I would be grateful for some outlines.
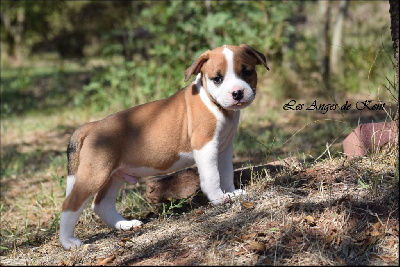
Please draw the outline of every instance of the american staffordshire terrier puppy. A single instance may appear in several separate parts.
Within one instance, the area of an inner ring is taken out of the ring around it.
[[[88,123],[78,128],[73,134],[67,149],[68,161],[68,173],[66,191],[66,198],[63,203],[60,224],[60,243],[67,250],[81,245],[81,241],[75,237],[74,230],[78,219],[91,197],[95,195],[92,208],[106,224],[115,229],[128,230],[141,226],[142,222],[135,220],[126,220],[117,211],[115,206],[117,194],[124,182],[135,184],[139,178],[170,173],[196,164],[200,177],[200,185],[203,192],[214,205],[220,204],[245,192],[235,189],[233,181],[233,142],[239,119],[240,110],[251,104],[256,95],[257,75],[255,69],[256,65],[261,64],[268,69],[265,56],[248,45],[243,44],[239,46],[226,45],[203,53],[185,72],[185,82],[193,75],[197,75],[195,81],[168,98],[137,106],[111,115],[102,120]]]

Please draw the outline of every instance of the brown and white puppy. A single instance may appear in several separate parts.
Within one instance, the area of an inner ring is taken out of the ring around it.
[[[102,120],[88,123],[77,129],[72,136],[68,148],[68,170],[66,198],[63,204],[60,225],[60,242],[65,249],[81,246],[81,241],[74,236],[74,229],[82,211],[92,196],[96,194],[92,205],[93,209],[106,224],[115,229],[127,230],[140,226],[142,222],[135,220],[126,220],[115,210],[116,198],[120,188],[125,181],[134,184],[139,178],[164,174],[184,168],[196,163],[200,176],[201,189],[213,204],[218,204],[245,192],[234,188],[232,159],[233,153],[233,141],[239,118],[240,110],[248,106],[254,99],[256,94],[257,76],[255,68],[258,63],[268,69],[265,56],[247,45],[236,46],[228,45],[204,52],[185,72],[185,82],[193,75],[197,75],[194,82],[168,98],[137,106],[111,115]]]

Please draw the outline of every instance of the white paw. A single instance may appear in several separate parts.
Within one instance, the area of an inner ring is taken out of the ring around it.
[[[69,250],[71,249],[80,247],[82,244],[82,243],[78,238],[74,237],[70,237],[68,238],[60,238],[60,242],[64,249]]]
[[[242,195],[246,195],[246,191],[245,191],[241,189],[237,189],[232,192],[226,193],[224,195],[224,201],[222,202],[227,203],[230,201],[233,200],[239,196]]]
[[[241,195],[245,195],[247,193],[243,190],[241,189],[237,189],[232,192],[226,193],[225,193],[220,197],[216,199],[211,200],[212,204],[214,205],[218,205],[227,203],[233,200],[239,196]]]
[[[117,223],[116,228],[116,229],[124,231],[127,231],[132,230],[136,228],[140,228],[143,224],[141,221],[137,220],[133,220],[129,221],[127,220],[125,221],[121,221]]]

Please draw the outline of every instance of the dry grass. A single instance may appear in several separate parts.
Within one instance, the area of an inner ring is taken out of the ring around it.
[[[31,244],[20,244],[15,248],[2,255],[2,263],[6,265],[46,265],[61,264],[94,265],[98,264],[127,265],[285,265],[398,265],[398,183],[395,179],[395,155],[392,151],[389,155],[381,154],[349,161],[343,158],[322,161],[314,164],[290,169],[273,176],[257,177],[253,183],[246,186],[248,194],[236,201],[217,207],[204,204],[202,196],[195,196],[186,207],[187,212],[181,212],[176,216],[161,217],[148,215],[144,227],[136,232],[120,232],[108,229],[87,207],[79,221],[75,233],[86,242],[83,247],[72,251],[64,251],[57,242],[57,231],[50,231],[41,241]]]

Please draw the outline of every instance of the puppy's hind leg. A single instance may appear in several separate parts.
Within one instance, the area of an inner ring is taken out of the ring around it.
[[[66,198],[63,204],[62,212],[60,222],[60,230],[59,239],[62,246],[67,250],[81,246],[81,241],[74,236],[74,229],[81,213],[86,206],[90,199],[93,194],[82,194],[82,187],[76,186],[75,188],[76,175],[69,175],[67,178],[66,194]]]
[[[93,170],[85,168],[79,170],[75,175],[69,175],[67,178],[67,187],[66,192],[67,196],[62,205],[62,212],[60,222],[60,230],[59,239],[62,246],[67,250],[81,246],[81,241],[75,237],[74,232],[75,227],[80,215],[93,195],[97,193],[107,182],[109,179],[110,172],[106,170],[97,176],[99,178],[88,183],[87,179],[94,176]]]
[[[98,193],[95,198],[92,204],[93,209],[103,221],[109,226],[115,229],[120,230],[126,231],[140,226],[144,223],[138,220],[127,220],[121,216],[118,212],[116,208],[116,199],[119,191],[121,187],[125,181],[124,179],[116,176],[113,176],[104,186]]]
[[[60,230],[59,239],[61,244],[66,250],[70,250],[72,248],[76,248],[80,246],[82,244],[80,240],[74,236],[74,229],[78,220],[79,217],[86,206],[90,199],[88,197],[76,211],[70,210],[63,210],[60,221]]]

